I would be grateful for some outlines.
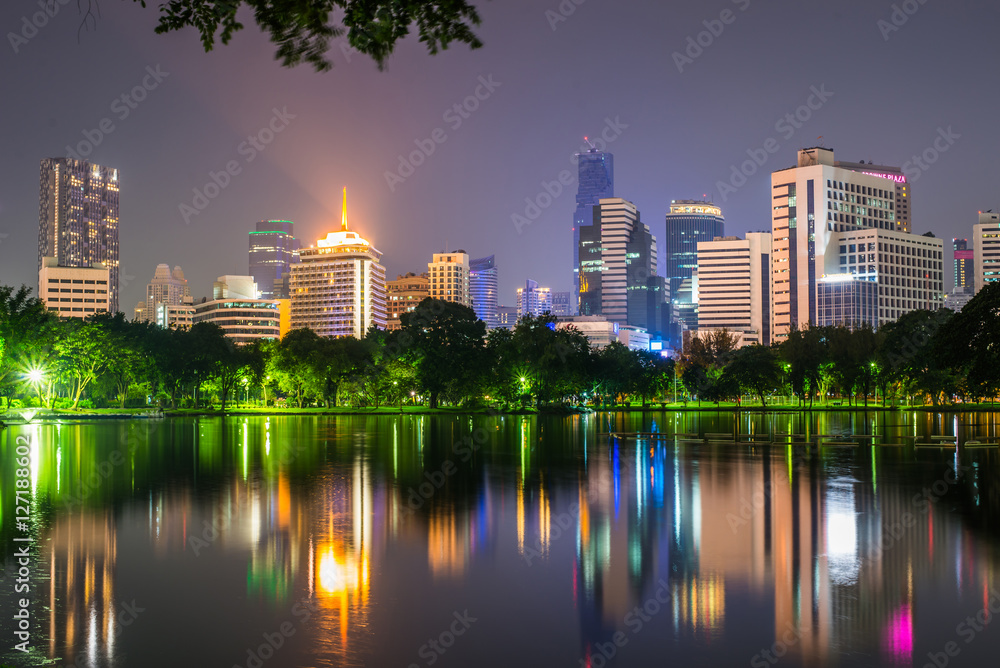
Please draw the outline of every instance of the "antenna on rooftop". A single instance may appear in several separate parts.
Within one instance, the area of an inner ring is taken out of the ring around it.
[[[593,142],[592,143],[586,135],[584,139],[590,147],[592,149],[596,149],[596,147]]]

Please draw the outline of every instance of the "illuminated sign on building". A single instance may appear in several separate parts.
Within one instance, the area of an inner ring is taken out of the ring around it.
[[[899,183],[906,183],[906,179],[904,175],[900,174],[894,174],[871,172],[863,172],[863,174],[868,175],[890,180]]]

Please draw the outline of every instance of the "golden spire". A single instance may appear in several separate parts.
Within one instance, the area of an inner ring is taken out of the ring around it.
[[[343,192],[342,220],[342,224],[341,231],[348,231],[347,213],[346,196],[346,187],[344,187]]]

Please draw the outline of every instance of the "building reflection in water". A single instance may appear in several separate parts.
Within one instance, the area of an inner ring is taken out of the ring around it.
[[[193,422],[188,428],[198,479],[156,488],[140,479],[155,477],[156,460],[131,461],[104,483],[120,492],[133,515],[140,509],[155,559],[171,559],[191,550],[193,537],[207,541],[205,549],[240,554],[246,559],[248,600],[284,607],[303,594],[314,598],[320,609],[308,632],[310,652],[338,664],[356,658],[357,646],[373,637],[371,607],[392,594],[379,590],[377,579],[390,547],[416,547],[427,563],[413,566],[412,577],[461,583],[473,577],[476,560],[516,550],[518,568],[542,560],[566,568],[578,616],[580,655],[586,662],[619,631],[629,632],[627,616],[665,582],[671,598],[651,623],[676,641],[717,648],[735,618],[746,619],[746,603],[767,615],[774,641],[793,636],[788,652],[807,665],[827,663],[842,647],[869,648],[890,665],[909,665],[914,661],[915,621],[921,608],[935,602],[916,597],[915,581],[981,594],[986,607],[994,573],[980,540],[961,522],[948,518],[942,504],[924,500],[898,478],[903,451],[779,446],[689,445],[670,439],[606,439],[581,417],[567,421],[572,436],[554,435],[552,442],[567,446],[563,460],[550,453],[536,418],[497,419],[498,445],[446,479],[417,513],[407,508],[412,482],[441,469],[432,452],[442,439],[431,430],[432,420],[401,418],[367,442],[347,441],[333,420],[327,431],[277,436],[275,422],[258,420]],[[47,617],[49,654],[70,661],[111,664],[115,656],[115,572],[119,534],[112,510],[87,508],[59,509],[39,542],[49,588]],[[58,496],[83,466],[70,434],[62,434],[54,456],[41,452],[32,485],[40,495]],[[986,464],[972,457],[964,484],[975,507],[988,499]],[[943,455],[931,463],[943,482],[937,500],[957,486],[944,475],[956,462]],[[470,428],[456,420],[448,433],[463,437]],[[897,478],[886,481],[886,463],[894,465]]]

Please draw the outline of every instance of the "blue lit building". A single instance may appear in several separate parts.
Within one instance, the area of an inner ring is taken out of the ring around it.
[[[669,336],[676,346],[680,342],[683,329],[697,329],[696,271],[698,263],[697,242],[709,242],[724,235],[725,222],[720,208],[708,201],[690,200],[672,200],[669,211],[666,215],[665,232],[661,248],[665,261],[665,276],[668,282],[667,293],[671,299],[673,312]]]
[[[576,154],[578,169],[578,192],[576,198],[577,204],[573,220],[573,272],[573,303],[570,308],[574,311],[578,311],[576,304],[580,292],[579,273],[580,230],[582,226],[591,226],[594,220],[594,208],[598,206],[601,199],[614,198],[614,171],[613,154],[590,148],[587,152]]]
[[[477,317],[486,323],[488,329],[493,329],[499,326],[498,311],[498,273],[495,261],[495,256],[491,256],[471,260],[469,266],[469,288],[472,299],[472,305]]]
[[[299,241],[294,237],[292,221],[274,220],[258,221],[255,231],[249,233],[249,275],[253,276],[261,299],[275,299],[288,298],[287,281],[281,281],[284,275],[290,273],[290,266],[298,262]]]

